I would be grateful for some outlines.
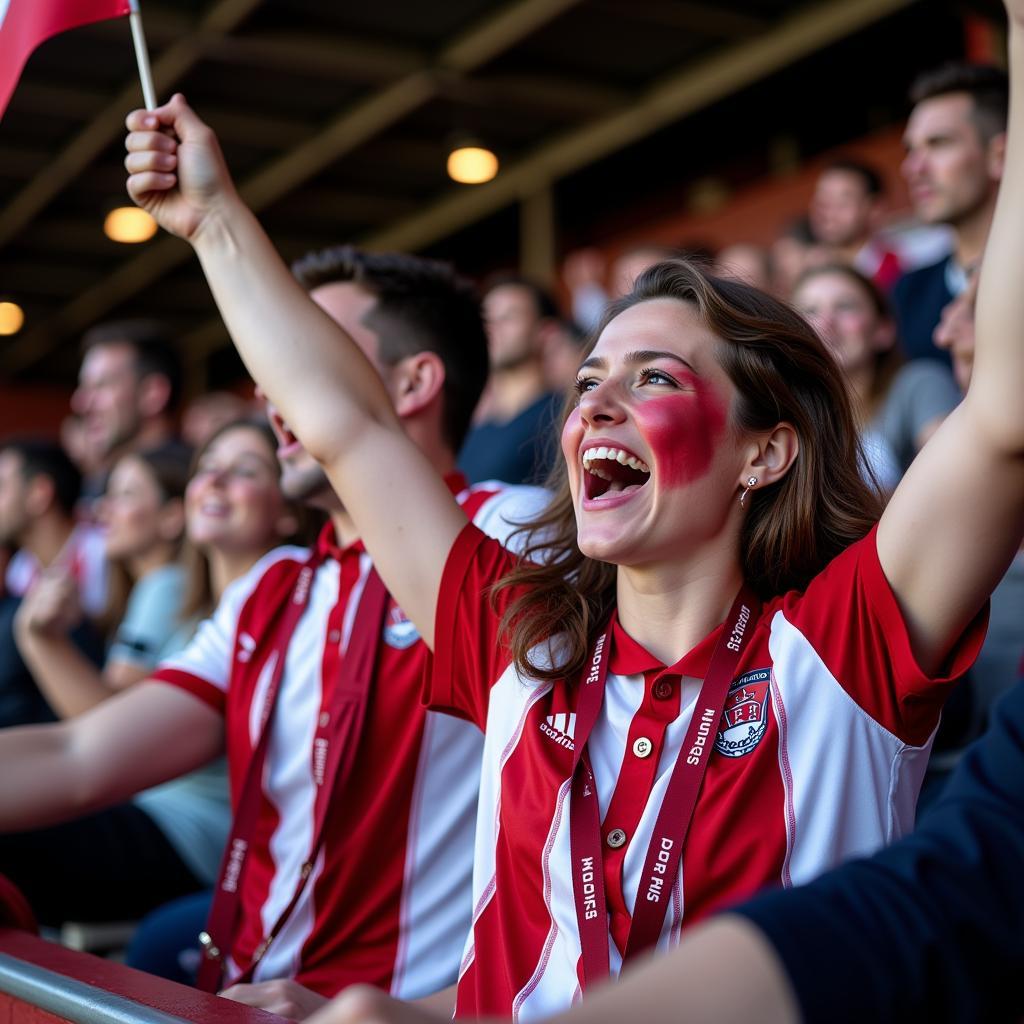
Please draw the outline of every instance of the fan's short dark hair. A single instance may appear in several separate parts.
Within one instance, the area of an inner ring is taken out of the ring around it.
[[[22,478],[28,481],[40,476],[50,479],[53,485],[55,504],[70,517],[80,496],[82,481],[80,472],[60,445],[53,441],[35,437],[13,437],[0,442],[0,453],[10,452],[20,457]]]
[[[963,62],[951,62],[919,75],[911,86],[910,99],[914,105],[936,97],[956,93],[964,93],[970,96],[973,102],[973,121],[982,139],[986,141],[1007,130],[1009,99],[1009,84],[1006,72],[992,65],[974,64]]]
[[[102,346],[123,344],[131,347],[135,354],[135,368],[138,380],[153,373],[164,377],[169,381],[168,411],[176,410],[181,398],[183,375],[182,362],[174,335],[162,324],[156,320],[139,319],[103,323],[92,328],[82,337],[81,350],[83,355],[91,349]]]
[[[828,163],[822,170],[822,175],[831,171],[843,172],[855,175],[860,178],[865,188],[867,195],[874,197],[882,196],[884,189],[884,183],[882,177],[876,169],[866,163],[847,157],[839,157]]]
[[[424,351],[435,352],[441,359],[445,369],[443,421],[446,441],[456,450],[461,446],[488,375],[488,350],[479,299],[472,284],[458,274],[450,264],[395,252],[368,252],[348,244],[310,253],[292,264],[293,275],[308,292],[330,283],[349,282],[357,284],[378,298],[363,322],[378,334],[380,359],[391,366],[409,355]]]

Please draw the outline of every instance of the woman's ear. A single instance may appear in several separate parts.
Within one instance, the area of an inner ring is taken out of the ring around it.
[[[163,541],[171,543],[179,541],[184,533],[185,524],[184,501],[179,498],[173,498],[165,501],[158,513],[158,534]]]
[[[445,369],[443,361],[438,354],[430,351],[422,351],[399,361],[391,371],[389,383],[396,412],[400,418],[406,418],[419,413],[441,395],[445,380]]]
[[[760,436],[744,468],[742,477],[738,482],[739,488],[756,490],[777,482],[787,474],[799,454],[799,438],[794,428],[788,422],[781,422],[769,432]],[[749,484],[750,478],[756,478],[756,484]]]

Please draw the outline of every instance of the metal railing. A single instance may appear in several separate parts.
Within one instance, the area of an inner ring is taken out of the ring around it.
[[[184,1019],[75,979],[0,952],[0,991],[76,1024],[187,1024]]]

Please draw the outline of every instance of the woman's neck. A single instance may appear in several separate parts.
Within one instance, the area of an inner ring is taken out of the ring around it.
[[[269,546],[256,551],[249,550],[244,552],[228,551],[213,549],[207,552],[211,592],[214,603],[219,602],[225,590],[231,583],[245,575],[270,548]]]
[[[681,565],[650,567],[620,567],[617,576],[617,608],[619,621],[627,634],[665,665],[672,665],[695,646],[724,620],[743,582],[743,573],[737,561],[709,558]]]

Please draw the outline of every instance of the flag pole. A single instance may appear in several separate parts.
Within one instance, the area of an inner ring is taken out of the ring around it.
[[[145,106],[148,111],[156,108],[157,102],[143,26],[139,0],[129,0],[130,13],[129,17],[135,53],[142,89]]]

